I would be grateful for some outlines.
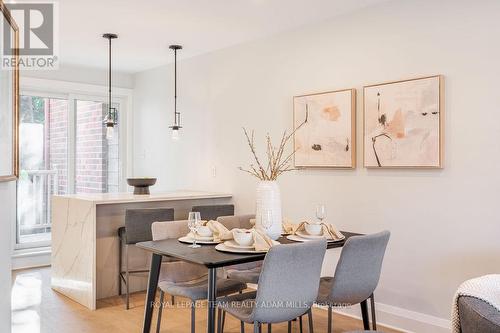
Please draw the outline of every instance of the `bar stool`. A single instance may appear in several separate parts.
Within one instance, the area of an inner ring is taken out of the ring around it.
[[[234,215],[234,205],[230,204],[225,205],[212,205],[192,206],[192,212],[200,212],[201,218],[203,220],[215,220],[219,217],[224,216],[230,216]]]
[[[174,221],[174,209],[170,208],[154,208],[152,209],[127,209],[125,215],[125,227],[120,227],[118,230],[118,236],[120,241],[119,248],[119,275],[118,277],[119,295],[122,295],[122,283],[124,283],[126,288],[126,309],[129,310],[129,278],[130,274],[137,274],[149,272],[149,269],[141,269],[129,270],[129,245],[134,245],[139,242],[147,241],[151,241],[152,239],[151,225],[155,222],[160,221]],[[122,270],[123,252],[123,247],[125,250],[125,270]]]

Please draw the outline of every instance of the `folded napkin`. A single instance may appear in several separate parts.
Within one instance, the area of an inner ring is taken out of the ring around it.
[[[221,223],[217,221],[213,220],[208,221],[204,224],[212,231],[214,239],[214,241],[221,241],[233,239],[233,237],[232,232]]]
[[[273,246],[279,244],[279,242],[272,240],[266,233],[263,229],[253,227],[255,228],[249,229],[234,229],[231,231],[233,235],[237,232],[246,232],[250,231],[252,233],[254,242],[253,244],[255,251],[267,251]]]
[[[340,240],[346,238],[336,227],[329,223],[322,222],[321,224],[322,226],[323,234],[327,239],[336,240]],[[298,224],[291,223],[288,221],[284,221],[282,226],[284,232],[290,234],[294,235],[298,232],[303,232],[307,233],[305,230],[305,224],[312,224],[311,222],[305,221]]]

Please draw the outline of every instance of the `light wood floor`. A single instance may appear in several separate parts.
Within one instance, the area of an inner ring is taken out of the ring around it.
[[[13,273],[12,298],[13,311],[12,316],[13,333],[76,333],[99,332],[114,333],[141,332],[143,317],[145,293],[134,293],[131,298],[131,309],[127,311],[124,307],[124,300],[120,297],[113,297],[98,302],[98,311],[91,311],[51,289],[50,284],[50,267],[44,268],[16,271]],[[189,333],[190,311],[182,306],[167,308],[163,311],[161,332],[178,333]],[[362,325],[360,321],[334,313],[334,333],[361,329]],[[321,309],[314,309],[313,313],[314,321],[314,328],[316,333],[326,332],[326,311]],[[206,312],[204,307],[197,310],[196,327],[198,333],[206,332]],[[239,333],[239,323],[228,315],[226,321],[224,333]],[[287,329],[286,324],[274,324],[272,333],[286,333]],[[246,333],[253,333],[251,325],[246,325]],[[298,332],[298,325],[293,324],[293,332]],[[381,328],[386,333],[396,332],[397,331]],[[307,321],[304,321],[304,332],[308,332],[307,327]],[[177,301],[181,304],[185,303],[180,297]],[[156,324],[156,316],[153,319]],[[153,330],[157,327],[153,325]],[[264,333],[268,331],[263,329]]]

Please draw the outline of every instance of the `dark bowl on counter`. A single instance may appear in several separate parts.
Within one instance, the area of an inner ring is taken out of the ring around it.
[[[149,187],[155,184],[157,179],[155,178],[127,178],[127,184],[134,187],[134,194],[150,194]]]

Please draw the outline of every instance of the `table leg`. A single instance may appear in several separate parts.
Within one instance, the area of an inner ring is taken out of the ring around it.
[[[215,333],[215,321],[217,289],[217,281],[216,268],[208,268],[208,304],[207,333]]]
[[[157,254],[152,254],[151,266],[148,281],[147,297],[146,298],[144,318],[143,327],[143,333],[149,333],[150,331],[154,306],[155,298],[161,266],[162,256]]]

